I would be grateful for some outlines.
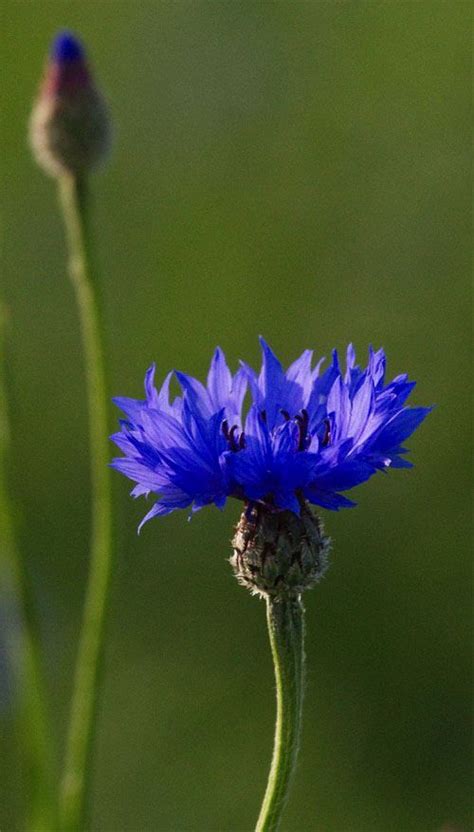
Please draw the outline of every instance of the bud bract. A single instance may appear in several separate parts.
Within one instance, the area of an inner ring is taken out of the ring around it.
[[[324,534],[321,519],[312,512],[307,503],[302,504],[300,515],[287,511],[270,510],[268,506],[250,502],[241,515],[232,543],[234,553],[230,561],[238,581],[253,593],[276,598],[298,597],[305,590],[317,583],[327,569],[330,540]]]
[[[58,35],[53,42],[44,77],[30,120],[30,143],[37,162],[46,172],[56,177],[65,173],[80,175],[92,169],[107,156],[110,145],[110,125],[105,101],[95,85],[88,68],[82,43],[73,35],[65,32]]]

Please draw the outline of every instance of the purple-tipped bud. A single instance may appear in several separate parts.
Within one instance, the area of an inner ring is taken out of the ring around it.
[[[51,60],[60,63],[82,60],[85,58],[84,48],[78,39],[71,32],[65,31],[59,33],[54,40],[51,46],[50,53]]]
[[[92,169],[108,155],[110,144],[110,125],[106,105],[89,72],[84,49],[79,40],[71,32],[62,32],[53,40],[42,85],[30,120],[30,142],[35,157],[39,165],[48,173],[56,177],[65,173],[81,175]]]

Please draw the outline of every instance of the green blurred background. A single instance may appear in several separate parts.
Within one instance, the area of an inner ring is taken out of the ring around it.
[[[50,39],[59,28],[69,27],[83,38],[113,114],[116,137],[112,162],[93,182],[113,394],[141,396],[143,372],[154,359],[162,375],[172,366],[202,376],[218,342],[234,366],[239,356],[258,363],[257,335],[262,332],[287,364],[307,346],[322,355],[353,340],[363,361],[369,342],[388,351],[390,375],[407,370],[419,383],[413,402],[439,405],[410,443],[415,469],[377,477],[357,491],[358,509],[324,516],[335,542],[331,568],[324,582],[307,597],[309,677],[301,758],[282,832],[411,832],[470,827],[469,754],[470,469],[469,462],[469,154],[470,2],[407,2],[188,2],[3,0],[2,142],[3,290],[10,313],[8,367],[14,467],[10,485],[21,507],[21,542],[40,612],[57,739],[63,741],[87,566],[89,499],[85,392],[75,306],[65,274],[64,238],[52,183],[34,166],[27,148],[26,125]],[[152,522],[138,538],[135,529],[147,506],[128,497],[130,483],[115,475],[118,544],[94,780],[93,830],[231,832],[251,830],[263,793],[271,751],[274,715],[273,679],[262,604],[236,585],[226,560],[239,506],[203,511],[188,524],[185,512]],[[21,830],[23,780],[13,736],[13,709],[3,694],[0,817],[1,831]]]

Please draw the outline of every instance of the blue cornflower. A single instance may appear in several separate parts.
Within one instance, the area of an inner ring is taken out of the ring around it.
[[[336,350],[328,368],[321,373],[322,360],[312,368],[313,353],[307,349],[286,371],[262,338],[262,366],[259,375],[246,363],[232,376],[222,351],[217,348],[208,374],[206,386],[184,373],[175,373],[183,393],[169,402],[170,373],[158,393],[154,385],[155,366],[148,370],[145,380],[146,400],[121,398],[113,400],[127,414],[120,432],[111,437],[126,456],[114,460],[111,465],[136,482],[132,496],[155,494],[158,499],[141,524],[154,516],[190,506],[195,511],[213,502],[221,509],[229,496],[273,510],[289,510],[299,515],[305,501],[334,510],[355,504],[340,493],[364,482],[377,471],[393,467],[410,467],[403,444],[432,408],[410,408],[403,406],[415,384],[402,374],[385,386],[385,351],[370,349],[367,369],[357,366],[352,345],[348,346],[345,373],[341,371]],[[241,413],[247,389],[252,399],[245,419]]]

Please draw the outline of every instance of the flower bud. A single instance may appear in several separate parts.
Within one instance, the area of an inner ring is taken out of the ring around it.
[[[320,518],[311,511],[307,503],[302,504],[300,517],[291,511],[275,511],[256,503],[249,503],[242,514],[236,529],[232,544],[234,553],[230,561],[238,581],[252,593],[275,598],[296,597],[319,581],[327,568],[330,539],[325,536]]]
[[[59,34],[53,42],[44,77],[30,120],[30,143],[37,162],[50,175],[57,177],[65,173],[80,175],[92,169],[108,155],[110,144],[110,124],[104,99],[97,89],[89,72],[82,45],[72,34],[65,32]]]

